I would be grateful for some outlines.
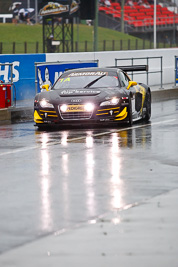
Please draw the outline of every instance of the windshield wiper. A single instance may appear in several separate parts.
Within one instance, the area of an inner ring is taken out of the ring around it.
[[[98,81],[100,79],[105,76],[107,75],[105,74],[104,74],[100,76],[96,79],[92,81],[83,88],[88,88]]]

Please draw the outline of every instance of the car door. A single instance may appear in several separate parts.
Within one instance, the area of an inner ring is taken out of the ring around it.
[[[125,72],[121,71],[119,73],[119,80],[122,88],[123,86],[126,90],[128,86],[129,85],[129,81],[131,81],[131,80],[127,74]],[[136,109],[136,96],[137,90],[135,86],[131,86],[133,87],[130,87],[128,91],[132,92],[131,93],[132,109],[132,114],[135,113]]]

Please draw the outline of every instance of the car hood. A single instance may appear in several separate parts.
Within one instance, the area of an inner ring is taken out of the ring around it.
[[[128,94],[126,93],[128,92],[123,89],[119,89],[118,91],[118,87],[114,87],[116,88],[106,88],[88,89],[84,89],[86,88],[80,89],[73,89],[57,90],[45,91],[40,93],[40,99],[45,98],[47,99],[52,103],[70,102],[70,99],[73,99],[80,98],[80,102],[85,101],[90,99],[94,101],[100,101],[113,97],[117,96],[118,97],[123,97],[121,96]]]

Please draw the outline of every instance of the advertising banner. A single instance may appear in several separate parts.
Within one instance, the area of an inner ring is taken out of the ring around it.
[[[58,0],[50,1],[44,0],[40,2],[39,3],[39,15],[43,17],[50,16],[57,16],[64,17],[77,16],[79,8],[79,0]]]
[[[13,65],[12,69],[13,75],[13,80],[14,87],[13,89],[15,97],[16,95],[16,100],[30,99],[34,97],[35,95],[35,62],[43,62],[47,59],[45,54],[27,54],[25,55],[0,55],[0,63],[12,63]],[[11,79],[11,75],[10,66],[6,65],[4,66],[0,66],[0,80],[1,80],[6,83],[9,83]]]
[[[72,69],[80,68],[97,67],[98,65],[98,61],[86,61],[84,62],[73,62],[49,63],[42,63],[36,64],[36,78],[37,76],[36,85],[36,92],[40,92],[40,89],[41,91],[43,85],[48,84],[49,86],[49,90],[58,78],[64,71]]]
[[[178,57],[176,57],[176,62],[175,63],[176,67],[175,72],[176,70],[175,80],[175,84],[178,85]]]

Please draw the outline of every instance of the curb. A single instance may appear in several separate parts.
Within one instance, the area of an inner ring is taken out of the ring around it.
[[[33,121],[33,107],[9,107],[11,108],[0,109],[0,125],[2,125],[19,122]],[[178,87],[174,87],[176,88],[168,89],[162,89],[154,91],[152,91],[152,103],[169,100],[178,99]]]

